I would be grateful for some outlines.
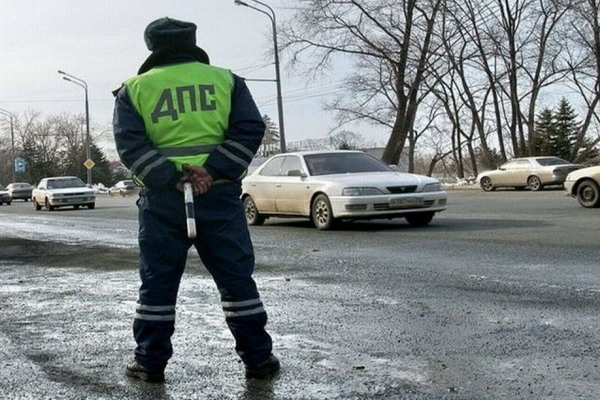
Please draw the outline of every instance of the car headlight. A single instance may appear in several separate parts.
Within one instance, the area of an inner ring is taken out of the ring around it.
[[[441,183],[437,182],[435,183],[430,183],[425,185],[422,191],[423,192],[435,192],[442,191]]]
[[[350,187],[348,188],[344,188],[342,191],[342,195],[345,196],[360,196],[379,195],[383,194],[383,192],[377,188],[373,187]]]

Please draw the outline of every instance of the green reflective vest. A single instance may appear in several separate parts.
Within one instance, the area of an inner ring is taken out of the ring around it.
[[[231,96],[233,88],[233,77],[231,71],[197,62],[186,63],[154,67],[150,71],[127,80],[125,84],[132,103],[144,122],[147,135],[159,152],[174,163],[180,171],[182,164],[203,165],[211,151],[224,141],[224,133],[227,128],[231,105]]]

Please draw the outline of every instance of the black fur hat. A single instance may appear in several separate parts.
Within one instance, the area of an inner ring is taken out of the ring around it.
[[[144,39],[147,46],[150,51],[155,51],[164,48],[187,48],[196,46],[196,24],[190,22],[186,22],[164,17],[151,22],[146,28],[144,34]]]
[[[152,22],[147,26],[144,32],[144,40],[149,50],[153,53],[149,59],[162,58],[167,54],[183,53],[188,54],[198,61],[206,64],[210,63],[208,55],[204,50],[196,45],[196,31],[197,27],[194,23],[182,21],[166,17],[163,17]],[[151,59],[149,64],[154,65]]]

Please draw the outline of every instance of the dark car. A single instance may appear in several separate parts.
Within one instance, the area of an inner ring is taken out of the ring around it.
[[[28,183],[24,182],[15,182],[17,183],[12,183],[7,186],[8,193],[11,198],[11,200],[15,200],[20,199],[28,202],[31,198],[33,186]]]
[[[11,199],[9,194],[5,187],[1,184],[0,185],[0,205],[4,204],[5,203],[8,205],[12,204],[11,203]]]

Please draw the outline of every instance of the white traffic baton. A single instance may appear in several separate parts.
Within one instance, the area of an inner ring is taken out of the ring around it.
[[[184,197],[185,203],[186,217],[188,237],[191,239],[195,239],[197,235],[196,229],[196,225],[194,207],[194,202],[192,186],[190,182],[184,182]]]

